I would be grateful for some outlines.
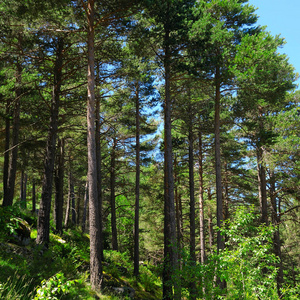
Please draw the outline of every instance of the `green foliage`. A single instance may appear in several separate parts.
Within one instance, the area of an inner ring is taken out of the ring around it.
[[[219,256],[218,271],[220,279],[224,279],[227,283],[227,296],[233,299],[277,299],[277,294],[276,281],[277,271],[276,267],[277,259],[272,250],[273,245],[272,238],[274,230],[272,226],[257,225],[257,217],[253,209],[249,209],[242,207],[235,214],[232,221],[228,222],[221,231],[224,236],[228,239],[225,250],[221,252]]]
[[[121,266],[131,272],[133,270],[132,265],[130,262],[130,257],[128,252],[124,252],[122,253],[117,251],[105,250],[104,251],[104,261],[116,266]]]
[[[34,300],[50,300],[66,299],[65,296],[70,295],[72,291],[72,288],[75,286],[76,280],[67,280],[62,272],[59,272],[47,280],[43,280],[40,287],[37,289],[36,294]]]
[[[22,220],[17,216],[20,215],[20,210],[17,204],[13,206],[5,207],[0,206],[0,241],[7,238],[8,235],[12,235],[16,233],[16,229],[18,229],[19,225],[19,224]]]
[[[277,270],[276,268],[277,258],[273,253],[272,243],[273,230],[273,226],[258,225],[258,220],[254,210],[244,207],[237,210],[231,221],[227,221],[225,225],[221,230],[223,236],[226,236],[226,248],[218,254],[216,253],[208,256],[206,261],[203,265],[199,264],[192,264],[189,255],[188,251],[183,250],[181,255],[182,259],[182,268],[180,272],[182,280],[181,284],[183,289],[183,294],[189,297],[189,284],[194,280],[197,286],[198,296],[202,299],[246,299],[250,300],[259,299],[278,299],[276,282]],[[228,287],[224,290],[220,290],[215,278],[226,281]],[[284,293],[293,295],[293,291],[288,289]]]
[[[26,275],[20,276],[16,273],[13,276],[9,277],[5,283],[0,283],[0,299],[5,300],[30,300],[32,299],[31,282],[32,280],[28,279]]]
[[[139,281],[142,285],[144,287],[145,291],[153,293],[157,291],[160,288],[161,284],[160,280],[158,278],[155,274],[153,274],[149,268],[144,266],[140,266],[140,270]]]

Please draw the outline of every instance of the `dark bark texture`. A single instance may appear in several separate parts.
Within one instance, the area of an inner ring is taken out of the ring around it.
[[[40,207],[38,216],[37,235],[36,243],[48,245],[49,241],[50,214],[52,193],[53,175],[55,159],[56,146],[58,123],[59,110],[60,102],[60,93],[62,81],[63,52],[64,44],[63,38],[57,38],[57,51],[55,64],[54,69],[54,80],[52,97],[51,110],[50,123],[48,136],[46,148],[46,155],[44,165],[44,174],[42,188],[42,194],[40,203]]]
[[[55,176],[55,187],[56,191],[55,200],[54,216],[55,221],[56,229],[57,232],[62,233],[63,229],[63,205],[64,195],[63,191],[64,183],[64,139],[59,139],[58,142],[58,149],[59,153],[57,159],[57,168]]]
[[[116,173],[115,175],[116,168],[116,139],[114,136],[113,141],[111,156],[111,176],[110,183],[111,193],[110,197],[111,213],[111,221],[112,241],[112,249],[118,251],[117,227],[116,222],[116,212],[115,193]]]
[[[139,94],[138,83],[136,86],[136,95],[135,99],[136,103],[136,171],[135,194],[135,211],[134,232],[134,275],[137,276],[139,275],[139,218],[140,196],[140,111]]]
[[[87,7],[88,29],[88,74],[87,78],[88,82],[87,91],[88,89],[87,114],[87,128],[88,164],[89,201],[89,222],[90,244],[90,279],[91,285],[94,290],[101,290],[103,279],[101,257],[101,250],[102,244],[100,232],[100,219],[97,184],[97,162],[95,136],[95,67],[94,48],[95,34],[94,30],[95,24],[95,5],[94,0],[88,0]]]
[[[171,51],[169,43],[170,43],[170,31],[166,23],[164,29],[165,35],[164,39],[165,43],[165,56],[164,60],[165,82],[164,120],[164,186],[165,184],[164,193],[164,257],[163,280],[163,299],[180,299],[180,285],[177,272],[178,268],[178,258],[176,232],[176,219],[174,201],[174,190],[173,167],[172,140],[171,125],[171,89],[170,85],[171,67]],[[169,19],[167,15],[165,19]],[[174,288],[174,295],[173,292],[173,286]]]

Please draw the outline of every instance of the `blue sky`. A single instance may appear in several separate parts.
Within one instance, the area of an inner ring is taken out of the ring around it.
[[[258,23],[260,25],[267,25],[267,31],[270,31],[274,35],[280,35],[285,38],[286,42],[285,46],[279,52],[284,53],[289,57],[289,61],[295,68],[297,73],[300,73],[300,0],[249,0],[249,3],[259,9],[255,12],[259,16]],[[297,84],[300,85],[300,79],[298,79]]]

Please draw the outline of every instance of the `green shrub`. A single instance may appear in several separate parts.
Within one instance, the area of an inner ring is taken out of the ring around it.
[[[140,270],[139,281],[147,292],[154,292],[158,289],[159,289],[161,284],[159,280],[156,275],[153,274],[147,267],[141,266],[140,265]]]
[[[47,280],[43,280],[40,287],[37,289],[36,294],[34,300],[55,300],[62,299],[62,297],[67,295],[71,293],[72,289],[75,285],[76,280],[67,280],[62,272],[59,272]]]
[[[13,206],[8,206],[10,207],[0,207],[0,240],[5,240],[10,235],[15,234],[15,230],[18,228],[18,224],[19,220],[17,217],[19,214],[17,207]]]
[[[257,226],[257,218],[253,210],[248,211],[246,208],[241,208],[235,214],[232,221],[227,223],[221,231],[223,235],[227,237],[226,247],[224,251],[220,252],[218,266],[218,277],[227,282],[227,297],[231,299],[278,299],[277,292],[276,278],[277,274],[276,264],[278,259],[273,252],[273,244],[272,240],[274,229],[272,226],[261,225]]]

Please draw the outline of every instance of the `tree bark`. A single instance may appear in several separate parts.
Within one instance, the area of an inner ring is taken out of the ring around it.
[[[4,198],[3,206],[11,206],[13,203],[16,175],[17,168],[18,152],[19,135],[20,121],[20,106],[22,93],[21,89],[22,81],[22,67],[20,62],[18,60],[17,65],[16,77],[15,90],[15,98],[13,102],[14,109],[13,114],[13,121],[12,140],[9,163],[8,175],[7,184],[7,192]]]
[[[63,53],[64,43],[63,38],[57,38],[57,48],[56,59],[54,69],[54,81],[52,97],[51,109],[50,124],[48,137],[46,149],[46,155],[44,165],[44,175],[42,189],[42,195],[40,203],[40,207],[38,216],[37,235],[36,244],[45,244],[47,248],[49,242],[50,226],[50,217],[51,201],[52,193],[53,175],[55,158],[59,111],[60,101],[60,95],[62,80]]]
[[[86,182],[85,188],[84,205],[82,220],[82,230],[83,234],[85,232],[86,224],[87,214],[87,210],[89,199],[88,182]]]
[[[174,163],[174,199],[175,203],[176,221],[176,235],[177,239],[178,259],[178,269],[181,269],[181,263],[180,265],[181,255],[182,233],[182,209],[180,193],[178,191],[178,187],[180,183],[178,176],[177,167],[178,167],[177,162],[177,156],[175,152]]]
[[[196,264],[196,257],[195,250],[196,246],[195,231],[195,199],[194,176],[194,146],[193,148],[194,140],[192,122],[190,122],[189,127],[189,135],[188,139],[189,145],[189,159],[188,157],[189,163],[189,192],[190,204],[189,202],[190,210],[189,216],[190,222],[190,256],[191,260],[192,268],[195,268]],[[190,283],[190,299],[195,300],[197,292],[195,279],[192,279]]]
[[[209,240],[209,244],[210,252],[212,255],[213,251],[214,238],[213,224],[212,219],[213,221],[212,212],[210,206],[208,206],[208,226]],[[208,201],[210,204],[211,197],[212,199],[210,188],[208,191]]]
[[[57,168],[55,178],[55,186],[56,190],[55,201],[54,220],[55,218],[56,231],[60,233],[64,232],[63,231],[63,212],[64,192],[63,193],[64,184],[64,139],[59,139],[58,142],[58,146],[59,152],[57,162]]]
[[[224,220],[230,219],[229,218],[229,192],[228,181],[229,183],[228,176],[228,169],[226,161],[224,166],[225,172],[224,193]]]
[[[87,134],[88,156],[88,172],[89,194],[89,222],[90,244],[90,279],[91,285],[94,290],[101,290],[103,278],[101,256],[101,251],[102,243],[100,231],[100,219],[97,183],[97,161],[95,139],[95,67],[94,48],[95,34],[94,30],[95,24],[94,18],[95,12],[95,5],[94,0],[88,0],[87,7],[88,29],[88,72],[87,79],[88,83],[87,88],[88,93],[87,110],[87,126],[88,130]]]
[[[164,256],[163,279],[163,299],[181,299],[181,292],[178,273],[178,258],[176,234],[176,221],[174,201],[174,190],[173,167],[172,147],[171,112],[171,90],[170,86],[171,66],[171,51],[169,43],[170,43],[170,32],[167,22],[164,26],[165,38],[164,36],[165,48],[164,68],[165,76],[165,89],[164,112],[164,188]],[[168,15],[166,15],[166,19],[168,20]],[[172,287],[174,287],[174,296],[173,291]]]
[[[223,208],[222,189],[222,185],[221,162],[221,156],[220,133],[220,111],[221,89],[220,68],[216,66],[215,81],[215,129],[214,127],[215,135],[215,161],[216,183],[216,187],[217,209],[217,225],[219,229],[223,224]],[[217,253],[218,253],[225,248],[225,243],[224,238],[218,229],[217,236]],[[224,289],[226,285],[225,281],[218,280],[218,282],[220,289]]]
[[[134,275],[137,276],[139,275],[139,217],[140,195],[140,111],[139,92],[139,88],[137,83],[136,86],[136,93],[135,97],[136,111],[136,171],[135,194],[135,211],[134,234]]]
[[[100,132],[101,128],[100,111],[100,102],[101,98],[100,91],[96,100],[96,122],[95,126],[96,130],[95,135],[96,148],[97,170],[97,188],[98,196],[99,212],[100,216],[99,223],[99,227],[101,240],[103,240],[103,218],[102,205],[103,201],[102,192],[102,168],[101,163],[102,165],[101,152],[101,137]],[[101,254],[101,260],[103,260],[103,243],[101,243],[100,256]],[[100,75],[98,70],[98,81],[100,84]]]
[[[27,175],[25,171],[23,170],[21,171],[20,186],[20,196],[21,206],[26,209],[27,205],[27,201],[26,203],[27,197]]]
[[[263,150],[260,146],[257,151],[257,165],[258,181],[259,197],[261,216],[261,222],[267,225],[268,223],[267,202],[267,197],[266,176],[266,172],[263,160]]]
[[[78,194],[76,204],[76,225],[79,226],[80,224],[81,218],[80,220],[81,208],[81,201],[82,197],[84,194],[84,192],[82,192],[82,188],[80,188],[78,192]]]
[[[264,137],[260,137],[260,140],[257,145],[257,166],[259,190],[259,196],[261,215],[261,222],[266,224],[267,225],[268,225],[268,221],[267,200],[267,192],[266,175],[266,171],[264,161],[264,149],[263,147],[265,143]],[[258,108],[259,122],[259,130],[262,134],[264,131],[263,110],[262,106]]]
[[[214,127],[215,133],[215,162],[216,182],[216,186],[217,208],[217,226],[220,228],[223,222],[223,210],[222,187],[221,163],[221,157],[220,134],[220,100],[221,96],[220,89],[220,72],[219,67],[217,67],[215,77],[215,89],[216,87],[215,96],[215,129]],[[217,236],[217,250],[219,254],[219,250],[223,250],[225,245],[224,240],[219,230]]]
[[[3,206],[8,206],[9,204],[8,186],[9,168],[9,160],[10,152],[9,148],[10,144],[10,120],[11,116],[10,109],[11,102],[9,98],[7,101],[6,107],[5,118],[5,149],[4,156],[3,177]]]
[[[36,212],[36,189],[35,180],[33,177],[32,184],[32,212]]]
[[[64,225],[65,228],[68,228],[69,226],[70,220],[69,222],[70,217],[71,203],[71,191],[70,187],[71,183],[70,184],[71,178],[70,171],[69,169],[68,182],[68,195],[66,209]]]
[[[116,153],[116,139],[117,138],[113,137],[113,142],[111,154],[111,178],[110,182],[111,192],[110,198],[111,212],[111,221],[112,241],[112,250],[118,251],[117,226],[116,225],[116,215],[115,194],[115,186],[116,176],[115,171],[116,165],[115,167]]]
[[[202,138],[202,134],[200,129],[199,132],[199,153],[198,157],[199,171],[199,215],[200,235],[200,263],[204,265],[205,259],[205,245],[204,224],[204,207],[203,186],[203,159]]]
[[[274,254],[277,256],[278,260],[277,266],[278,270],[277,277],[277,290],[279,298],[282,298],[282,294],[281,290],[283,282],[283,272],[282,257],[281,248],[280,233],[279,229],[280,219],[280,212],[278,208],[276,196],[276,180],[275,176],[274,171],[271,171],[270,180],[270,195],[272,211],[272,223],[275,228],[273,239]]]
[[[73,178],[72,172],[70,171],[69,191],[70,195],[71,209],[71,213],[72,219],[71,217],[72,225],[75,226],[76,224],[76,211],[75,198],[75,194]]]

